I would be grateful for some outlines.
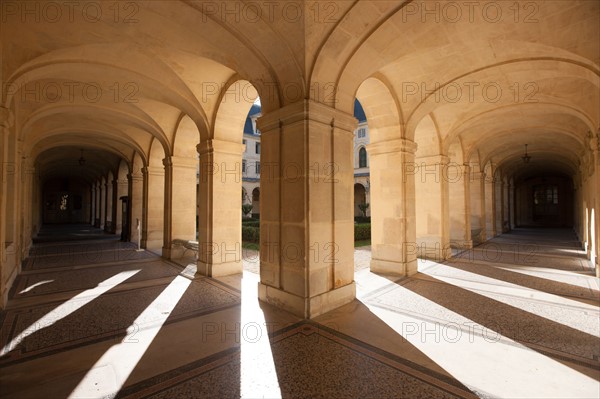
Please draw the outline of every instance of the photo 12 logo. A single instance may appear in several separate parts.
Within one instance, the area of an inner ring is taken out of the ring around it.
[[[536,17],[539,11],[540,5],[536,2],[532,1],[528,2],[508,1],[434,1],[427,0],[423,1],[415,1],[407,3],[402,9],[401,14],[403,23],[415,22],[424,23],[476,23],[480,22],[489,23],[499,23],[503,22],[518,23],[538,23],[539,21]]]
[[[216,19],[223,22],[234,23],[259,23],[262,21],[266,21],[270,23],[282,20],[288,23],[301,23],[305,18],[320,23],[335,23],[339,17],[340,13],[339,6],[336,2],[330,1],[318,1],[312,2],[306,6],[304,2],[296,1],[252,1],[248,2],[228,1],[203,1],[198,4],[202,13],[202,22],[206,22],[212,19]]]
[[[97,103],[102,102],[125,103],[138,103],[139,85],[134,82],[115,82],[108,86],[104,86],[97,82],[65,81],[57,81],[43,82],[37,81],[19,85],[11,83],[4,85],[3,90],[8,96],[14,96],[16,100],[23,102],[48,103]]]
[[[0,1],[1,21],[4,23],[17,21],[23,23],[73,23],[77,22],[92,23],[97,23],[103,20],[108,22],[129,24],[138,23],[139,4],[132,1]]]

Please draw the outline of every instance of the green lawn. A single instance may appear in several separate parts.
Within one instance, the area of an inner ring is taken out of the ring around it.
[[[248,224],[253,224],[259,222],[255,220],[248,220],[248,223],[245,225],[243,225],[243,236],[249,239],[253,240],[258,239],[259,234],[258,232],[259,226],[248,226]],[[370,237],[370,227],[370,223],[360,223],[355,225],[355,236],[364,237]],[[242,241],[242,248],[246,249],[255,250],[259,251],[259,244],[255,242],[247,241]],[[365,239],[357,240],[353,243],[355,248],[359,247],[370,246],[371,244],[371,238],[367,238]]]
[[[242,248],[245,249],[254,250],[259,251],[259,245],[258,243],[248,242],[242,242]]]
[[[259,251],[259,245],[258,243],[246,242],[242,242],[242,248],[247,249]],[[363,240],[355,241],[354,243],[354,247],[357,248],[358,247],[369,246],[371,245],[371,241],[370,239],[368,240]]]

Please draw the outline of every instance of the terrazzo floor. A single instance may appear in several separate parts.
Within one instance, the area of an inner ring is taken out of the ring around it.
[[[81,225],[76,232],[62,226],[57,237],[47,228],[32,250],[11,291],[8,306],[0,314],[0,397],[5,398],[81,398],[104,397],[145,398],[456,398],[600,398],[600,285],[573,234],[570,230],[518,229],[443,262],[419,260],[419,273],[407,279],[370,273],[370,247],[355,249],[356,301],[309,321],[257,301],[259,253],[244,249],[244,274],[219,278],[193,277],[193,258],[169,262],[148,251],[136,252],[134,246]]]

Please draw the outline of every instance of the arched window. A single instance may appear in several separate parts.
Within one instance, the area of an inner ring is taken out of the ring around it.
[[[365,148],[363,146],[359,151],[359,168],[362,168],[367,167],[367,153]]]

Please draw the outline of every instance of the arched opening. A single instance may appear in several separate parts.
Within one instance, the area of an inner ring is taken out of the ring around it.
[[[252,193],[248,205],[252,205],[252,210],[247,206],[248,213],[260,215],[259,200],[254,201],[254,190],[259,186],[260,170],[260,132],[256,131],[255,122],[260,114],[260,102],[256,88],[249,81],[232,79],[221,93],[214,115],[214,124],[202,139],[198,147],[200,161],[198,194],[199,208],[199,221],[198,242],[200,247],[212,246],[215,250],[210,254],[200,251],[197,264],[199,273],[210,276],[216,276],[242,273],[244,265],[242,248],[247,240],[252,240],[253,248],[258,249],[259,235],[259,226],[241,227],[250,218],[242,217],[246,210],[245,195],[240,202],[239,192]],[[251,162],[246,157],[251,151],[253,155]],[[254,263],[258,273],[258,261]],[[215,241],[219,243],[218,247],[214,246]]]
[[[253,104],[252,103],[244,121],[242,143],[244,147],[242,155],[242,183],[244,192],[248,193],[243,203],[249,204],[246,209],[248,213],[244,216],[256,219],[260,219],[260,188],[261,166],[261,137],[260,132],[257,127],[257,120],[262,114],[262,105],[258,96]],[[251,244],[252,248],[255,245]]]
[[[354,106],[354,117],[358,120],[358,124],[354,132],[353,138],[354,168],[354,216],[355,223],[354,232],[354,247],[360,247],[371,245],[371,218],[370,177],[370,167],[367,148],[371,143],[371,137],[368,120],[362,105],[358,99],[355,99]],[[359,264],[355,264],[355,271],[368,265],[360,265],[361,260],[359,259]]]
[[[563,176],[547,176],[531,176],[519,181],[516,186],[517,198],[516,204],[517,220],[517,226],[522,227],[573,227],[573,182],[569,177]]]
[[[356,93],[356,97],[364,111],[365,118],[368,122],[369,145],[367,145],[368,155],[368,181],[364,184],[369,196],[371,252],[370,270],[374,272],[403,275],[409,275],[415,273],[417,269],[416,252],[405,243],[415,243],[414,179],[410,175],[407,180],[405,165],[414,163],[414,153],[417,146],[405,137],[403,120],[397,100],[386,83],[382,80],[372,77],[362,82]],[[358,166],[358,151],[355,150],[355,165]],[[355,172],[355,183],[361,174]]]
[[[252,192],[252,217],[255,218],[259,218],[260,214],[260,190],[257,186]]]
[[[55,177],[44,181],[42,188],[43,203],[42,214],[42,220],[44,224],[80,224],[87,223],[89,219],[90,192],[88,183],[80,177],[62,178]]]
[[[164,220],[163,255],[171,259],[187,258],[182,262],[194,261],[188,258],[192,256],[180,242],[196,242],[198,235],[198,206],[199,202],[198,195],[198,159],[197,146],[200,141],[200,132],[194,120],[188,114],[180,114],[176,128],[172,146],[172,154],[166,154],[163,162],[165,170],[164,204],[165,210]]]
[[[366,190],[363,185],[359,183],[354,183],[354,214],[355,218],[366,218],[368,215],[368,209],[362,210],[361,205],[365,205],[367,202],[366,194]]]

